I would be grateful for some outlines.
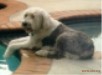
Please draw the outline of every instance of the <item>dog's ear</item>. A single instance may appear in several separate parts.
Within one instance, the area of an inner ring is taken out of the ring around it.
[[[49,27],[50,19],[50,15],[46,12],[42,12],[41,17],[41,28],[48,28]]]
[[[41,24],[40,29],[43,29],[44,25],[44,17],[41,13],[41,20],[40,18],[41,22],[40,21]]]

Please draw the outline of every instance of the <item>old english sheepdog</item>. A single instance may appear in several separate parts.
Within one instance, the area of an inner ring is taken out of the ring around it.
[[[45,56],[51,58],[57,58],[68,57],[73,58],[84,59],[91,58],[93,56],[94,52],[94,48],[93,41],[84,33],[80,31],[75,30],[54,19],[44,10],[40,8],[27,8],[29,9],[25,10],[24,17],[23,17],[24,19],[22,23],[22,26],[24,29],[29,35],[29,36],[18,39],[12,40],[9,44],[4,55],[4,58],[6,58],[10,57],[13,53],[14,51],[25,48],[32,49],[33,49],[35,50],[35,52],[36,55],[41,56]],[[36,51],[35,49],[39,49],[37,50]]]

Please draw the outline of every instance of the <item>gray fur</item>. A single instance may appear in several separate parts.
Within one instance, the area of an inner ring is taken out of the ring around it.
[[[69,27],[62,24],[56,28],[55,31],[53,31],[51,35],[47,37],[43,40],[43,45],[47,45],[51,46],[53,50],[49,50],[49,52],[47,56],[51,58],[61,58],[65,56],[65,54],[70,53],[70,54],[78,56],[80,59],[84,59],[91,58],[93,55],[94,51],[94,47],[93,42],[85,33],[78,31],[75,30],[70,28]]]

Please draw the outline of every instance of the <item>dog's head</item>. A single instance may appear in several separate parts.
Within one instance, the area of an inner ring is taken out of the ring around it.
[[[43,28],[46,23],[45,23],[48,19],[50,15],[44,10],[40,8],[30,8],[26,10],[25,10],[24,15],[23,19],[24,17],[22,24],[23,28],[28,32],[33,32],[31,31],[36,32],[37,32],[41,29]],[[45,22],[45,20],[46,20],[46,21]]]

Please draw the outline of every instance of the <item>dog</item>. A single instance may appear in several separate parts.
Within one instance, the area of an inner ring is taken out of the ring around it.
[[[94,48],[93,41],[84,33],[80,31],[78,31],[69,27],[58,21],[52,18],[44,9],[39,8],[35,8],[31,7],[33,8],[28,8],[28,9],[24,11],[23,21],[22,22],[22,26],[26,32],[27,32],[29,36],[20,38],[19,39],[11,40],[7,48],[5,53],[4,54],[4,58],[8,58],[17,50],[25,48],[32,49],[37,49],[39,50],[35,50],[35,54],[39,56],[42,56],[52,58],[58,58],[67,57],[72,58],[83,59],[92,58],[94,53]]]

